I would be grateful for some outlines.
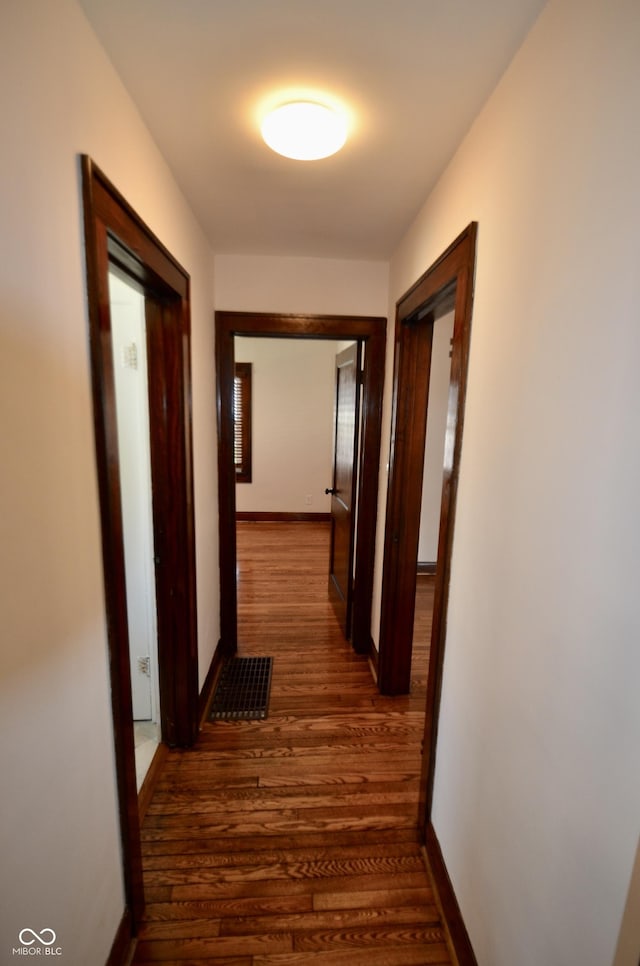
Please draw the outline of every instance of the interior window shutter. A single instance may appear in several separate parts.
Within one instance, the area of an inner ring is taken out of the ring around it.
[[[237,374],[234,378],[234,461],[237,473],[242,465],[242,440],[243,436],[242,419],[242,379]]]
[[[234,459],[236,478],[236,482],[251,482],[251,399],[252,387],[251,383],[252,367],[250,363],[236,363],[234,381],[233,409],[234,415]]]

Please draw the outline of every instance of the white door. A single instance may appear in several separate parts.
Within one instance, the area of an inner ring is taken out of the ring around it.
[[[153,541],[145,317],[144,295],[111,271],[109,275],[111,320],[115,383],[125,559],[127,602],[134,720],[158,721],[156,598],[153,553]]]

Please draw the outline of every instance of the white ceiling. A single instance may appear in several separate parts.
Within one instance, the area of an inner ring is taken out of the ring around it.
[[[519,46],[545,0],[79,0],[172,169],[216,252],[311,255],[342,258],[387,259]],[[276,156],[260,140],[256,117],[261,102],[273,92],[298,87],[323,90],[345,101],[354,116],[354,130],[344,150],[332,158],[314,162],[296,162]]]

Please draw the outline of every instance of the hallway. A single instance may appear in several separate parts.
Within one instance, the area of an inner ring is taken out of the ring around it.
[[[402,966],[451,963],[442,926],[417,843],[416,820],[426,673],[426,646],[418,648],[413,694],[405,698],[382,698],[377,694],[366,659],[354,654],[341,637],[326,596],[327,524],[243,524],[238,526],[239,656],[272,655],[274,662],[269,718],[258,722],[217,722],[205,725],[195,751],[170,753],[142,828],[147,908],[134,963],[220,963],[249,966],[303,963],[357,966]]]

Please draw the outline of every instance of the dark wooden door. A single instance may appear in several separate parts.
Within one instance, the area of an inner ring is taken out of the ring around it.
[[[357,470],[360,397],[361,347],[359,341],[338,354],[336,358],[336,380],[333,478],[331,488],[331,532],[329,578],[329,596],[338,620],[347,639],[351,639],[351,620],[353,585],[353,567],[357,482]]]

